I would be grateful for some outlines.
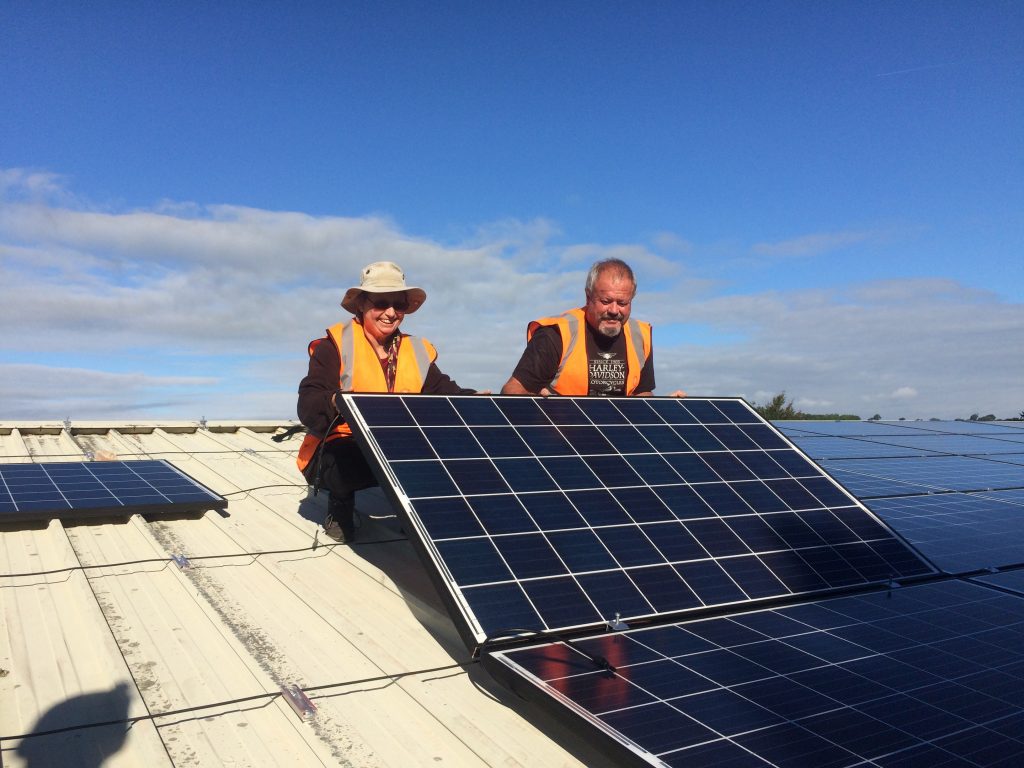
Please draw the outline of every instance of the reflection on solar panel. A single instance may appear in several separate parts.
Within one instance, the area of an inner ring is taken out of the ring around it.
[[[773,598],[806,595],[930,573],[932,569],[739,399],[443,397],[347,394],[343,399],[349,420],[369,454],[375,457],[416,541],[457,617],[468,645],[517,631],[558,631],[601,626],[618,618],[635,620]]]
[[[494,652],[483,659],[488,668],[509,687],[570,721],[588,724],[623,761],[641,765],[698,766],[1016,766],[1024,752],[1024,715],[1020,693],[1024,684],[1024,599],[979,586],[951,581],[774,609]]]
[[[0,464],[0,523],[14,523],[35,520],[88,518],[131,513],[149,514],[156,513],[165,514],[185,511],[224,508],[228,502],[162,459],[134,461]]]

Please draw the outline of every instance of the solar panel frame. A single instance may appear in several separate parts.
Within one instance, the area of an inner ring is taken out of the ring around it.
[[[165,460],[133,460],[93,462],[55,462],[0,464],[0,524],[13,525],[57,519],[70,520],[91,519],[129,514],[166,515],[193,511],[225,508],[228,501]]]
[[[347,393],[340,398],[343,411],[468,646],[475,649],[493,637],[535,632],[587,633],[619,618],[637,622],[773,599],[787,599],[935,573],[935,569],[740,398],[537,398],[487,396],[381,395]],[[441,456],[467,437],[502,431],[507,439],[502,455],[467,453]],[[459,438],[442,446],[418,438],[429,429],[449,429]],[[653,444],[673,446],[678,438],[718,450],[659,452]],[[644,453],[618,454],[611,443],[649,446]],[[377,432],[387,445],[407,444],[397,458],[386,454]],[[753,509],[766,495],[782,508]],[[409,430],[407,441],[388,430]],[[671,485],[647,480],[675,477]]]

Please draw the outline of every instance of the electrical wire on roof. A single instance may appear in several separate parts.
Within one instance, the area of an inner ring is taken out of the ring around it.
[[[133,725],[140,722],[155,721],[162,718],[179,716],[256,701],[271,701],[284,695],[279,691],[273,691],[200,705],[121,719],[74,725],[42,731],[14,735],[0,734],[2,740],[19,740],[52,735],[80,730],[118,725]],[[386,681],[395,682],[407,677],[429,674],[457,669],[467,669],[479,662],[470,660],[436,667],[376,676],[347,681],[304,687],[304,692],[323,691],[357,685]]]

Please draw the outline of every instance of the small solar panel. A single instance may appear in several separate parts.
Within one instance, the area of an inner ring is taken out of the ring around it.
[[[36,520],[94,518],[128,513],[151,514],[165,514],[196,510],[221,509],[227,506],[227,501],[164,460],[0,464],[0,524],[17,523]]]
[[[435,578],[469,646],[478,646],[488,638],[523,632],[558,632],[772,599],[806,595],[933,573],[933,568],[742,401],[735,398],[555,398],[345,394],[342,401],[346,415]]]
[[[669,766],[972,766],[1017,765],[1024,752],[1024,713],[1020,694],[1024,681],[1024,598],[980,586],[949,581],[746,613],[498,651],[483,656],[486,667],[504,684],[571,724],[586,726],[622,764]]]

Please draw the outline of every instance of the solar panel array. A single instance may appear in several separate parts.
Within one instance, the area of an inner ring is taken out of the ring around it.
[[[1016,490],[967,493],[980,483],[1011,484],[1020,465],[950,455],[948,434],[940,444],[873,445],[872,428],[885,439],[911,433],[909,426],[827,426],[816,434],[786,426],[791,443],[739,399],[526,398],[345,395],[343,408],[468,643],[502,683],[603,743],[623,763],[677,766],[823,766],[1010,765],[1024,753],[1024,713],[1019,696],[1024,676],[1024,582],[1007,572],[968,581],[945,577],[793,445],[802,441],[857,441],[852,453],[823,463],[858,484],[873,505],[948,561],[986,552],[1013,559],[1016,546],[1008,535],[1024,502]],[[943,532],[950,518],[1004,521],[1002,550],[991,536],[960,537],[960,549],[946,549]],[[979,436],[964,432],[976,450]]]
[[[587,724],[590,733],[602,736],[622,763],[700,768],[707,766],[1018,766],[1024,751],[1024,717],[1020,693],[1024,688],[1024,598],[956,581],[931,584],[716,618],[499,651],[484,657],[488,670],[518,693],[539,703],[561,718]]]
[[[17,523],[59,518],[63,520],[99,517],[129,513],[152,514],[167,514],[193,510],[219,509],[227,506],[225,500],[164,460],[138,460],[132,461],[0,464],[0,524]]]
[[[1024,564],[1024,457],[1024,422],[780,422],[776,425],[823,468],[945,572],[959,574]]]

